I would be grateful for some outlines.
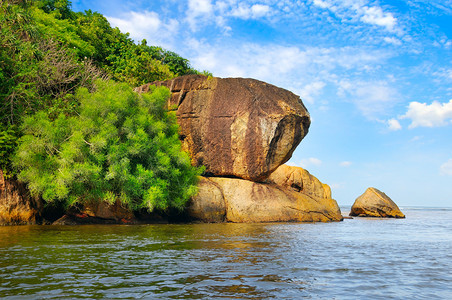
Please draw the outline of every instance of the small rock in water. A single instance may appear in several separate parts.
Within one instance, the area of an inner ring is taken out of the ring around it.
[[[396,204],[384,193],[375,188],[370,187],[360,196],[356,199],[351,209],[350,216],[367,217],[395,218],[405,218],[405,216],[400,210]]]

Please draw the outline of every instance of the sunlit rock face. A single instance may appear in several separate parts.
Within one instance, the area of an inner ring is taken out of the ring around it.
[[[302,193],[306,195],[314,198],[325,199],[331,199],[331,190],[328,185],[323,183],[318,179],[306,170],[300,167],[289,166],[287,165],[282,165],[275,170],[270,176],[267,181],[278,185],[287,189]]]
[[[43,205],[40,201],[35,199],[30,196],[25,184],[14,180],[5,178],[3,171],[0,169],[0,225],[15,225],[36,224],[41,220],[40,211]]]
[[[405,218],[405,216],[400,210],[398,206],[384,193],[375,188],[370,187],[360,196],[356,199],[351,209],[350,216],[374,217],[391,218]]]
[[[283,165],[272,174],[264,184],[241,179],[216,177],[201,178],[199,186],[199,193],[191,200],[188,211],[192,218],[206,222],[317,222],[339,221],[343,219],[337,202],[331,198],[331,192],[329,186],[321,182],[302,168],[292,167]]]
[[[234,177],[260,182],[266,179],[276,168],[290,159],[294,150],[308,132],[310,124],[310,116],[299,97],[291,92],[257,80],[240,78],[220,78],[197,75],[188,75],[167,81],[150,83],[159,86],[166,86],[171,90],[172,96],[168,104],[168,109],[176,111],[180,130],[180,136],[184,150],[190,154],[194,165],[205,165],[207,175]],[[146,92],[149,88],[149,84],[137,88],[137,92]]]

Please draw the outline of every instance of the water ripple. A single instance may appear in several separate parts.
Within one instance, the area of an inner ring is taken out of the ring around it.
[[[107,298],[210,299],[214,298],[267,299],[325,298],[330,299],[370,298],[375,299],[422,299],[429,298],[450,299],[452,282],[452,223],[452,211],[406,210],[407,220],[382,220],[359,218],[338,223],[316,224],[203,224],[177,225],[48,227],[40,226],[0,227],[0,297],[8,299],[36,298],[41,299],[83,298]]]

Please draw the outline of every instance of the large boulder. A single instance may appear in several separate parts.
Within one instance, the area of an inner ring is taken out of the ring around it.
[[[304,222],[316,222],[339,221],[343,219],[337,202],[331,198],[329,187],[320,183],[322,191],[296,189],[275,183],[270,177],[267,183],[260,183],[234,178],[210,177],[208,178],[201,178],[198,195],[192,198],[188,210],[189,215],[193,218],[205,222],[287,222],[291,221]],[[310,180],[303,185],[308,186]],[[314,179],[311,181],[319,181],[311,175]]]
[[[17,180],[5,178],[3,171],[0,169],[0,225],[15,225],[36,224],[40,222],[41,218],[40,212],[42,208],[42,205],[40,201],[35,199],[30,196],[25,184],[18,182]]]
[[[360,196],[356,199],[351,209],[350,216],[371,217],[396,218],[405,218],[405,216],[400,210],[398,206],[384,193],[375,188],[370,187]]]
[[[177,115],[183,149],[189,153],[193,164],[199,166],[203,164],[206,168],[206,174],[218,176],[237,177],[258,182],[265,180],[277,167],[289,160],[294,150],[307,133],[310,125],[310,117],[300,98],[291,92],[257,80],[240,78],[220,78],[197,75],[188,75],[161,82],[155,82],[140,87],[135,90],[142,93],[148,91],[150,85],[165,86],[171,90],[172,96],[168,104],[169,110],[175,110]]]

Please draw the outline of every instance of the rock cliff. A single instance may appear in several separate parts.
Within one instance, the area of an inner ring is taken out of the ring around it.
[[[14,225],[35,224],[41,220],[40,211],[42,207],[40,202],[30,197],[26,185],[15,180],[6,179],[2,170],[0,170],[0,225]]]
[[[184,150],[190,154],[194,165],[205,165],[206,173],[217,176],[231,176],[258,182],[265,180],[277,167],[289,160],[294,150],[307,133],[310,125],[310,117],[300,98],[291,92],[257,80],[240,78],[220,78],[197,75],[188,75],[161,82],[156,82],[136,88],[137,92],[145,92],[149,89],[149,85],[166,86],[172,91],[172,97],[167,105],[169,109],[176,110],[180,131],[180,136]]]
[[[172,92],[172,96],[168,103],[168,109],[175,110],[180,127],[180,137],[183,149],[189,153],[194,165],[204,165],[206,169],[205,177],[201,177],[199,184],[199,194],[192,199],[187,210],[189,218],[206,222],[278,222],[297,221],[306,222],[342,220],[341,212],[335,200],[331,199],[331,189],[303,169],[284,165],[308,131],[310,124],[309,114],[299,97],[288,91],[254,79],[232,78],[221,79],[197,75],[189,75],[167,81],[150,83],[159,86],[167,86]],[[126,224],[148,222],[165,222],[160,215],[142,215],[138,212],[132,213],[118,204],[97,203],[71,209],[55,223],[60,224],[121,223]],[[12,184],[2,180],[1,185],[0,212],[0,223],[31,224],[36,223],[42,209],[33,199],[24,197],[27,193],[25,188],[17,182]],[[136,88],[137,92],[146,92],[149,88],[150,84]]]

